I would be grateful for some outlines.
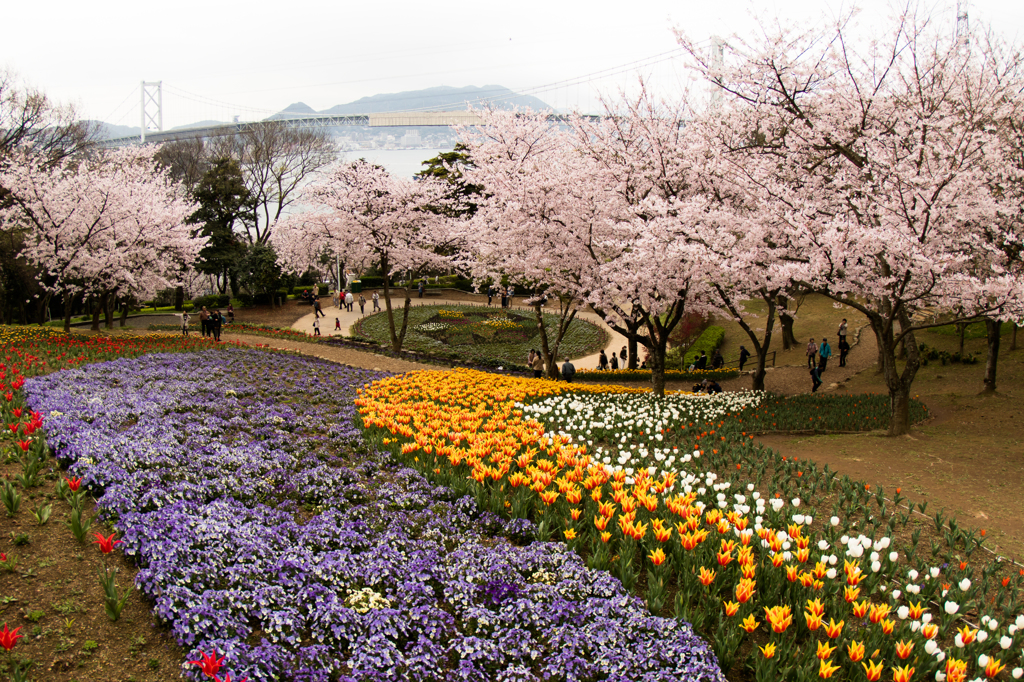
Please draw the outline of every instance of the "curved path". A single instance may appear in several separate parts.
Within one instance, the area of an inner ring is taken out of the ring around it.
[[[372,301],[368,296],[364,313],[360,313],[357,296],[352,313],[332,305],[329,298],[321,299],[321,304],[328,303],[322,309],[325,316],[320,318],[322,336],[349,336],[351,327],[362,318],[373,314]],[[625,337],[612,330],[600,316],[590,311],[580,311],[576,316],[598,326],[609,334],[609,342],[605,347],[606,353],[616,352],[627,344]],[[422,299],[414,298],[411,305],[465,305],[469,303],[486,307],[486,296],[466,294],[467,298],[458,298],[442,296],[430,296]],[[572,359],[577,369],[592,369],[598,367],[599,352]],[[291,328],[313,335],[314,312],[302,317],[293,324]],[[404,297],[392,296],[392,304],[396,309],[396,315],[400,315],[401,308],[404,304]],[[514,310],[532,314],[533,307],[518,305],[513,305]],[[496,311],[501,309],[496,297],[493,307]],[[549,305],[546,312],[555,312]],[[341,328],[336,329],[335,319]],[[382,311],[384,307],[382,299],[381,305]]]

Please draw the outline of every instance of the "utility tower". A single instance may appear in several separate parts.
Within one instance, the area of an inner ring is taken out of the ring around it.
[[[956,9],[956,18],[955,41],[959,49],[965,50],[969,49],[970,42],[968,12],[968,0],[957,0]]]
[[[152,82],[141,81],[141,142],[145,144],[147,127],[152,125],[158,133],[163,130],[162,125],[162,81]],[[155,110],[150,114],[150,109]]]

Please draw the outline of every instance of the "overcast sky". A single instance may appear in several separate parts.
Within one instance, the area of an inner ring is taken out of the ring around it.
[[[784,23],[827,21],[852,6],[835,0],[755,2],[748,0],[653,0],[576,2],[523,0],[514,3],[483,1],[349,3],[296,0],[251,3],[189,0],[162,3],[103,0],[97,3],[40,1],[4,4],[4,35],[0,43],[0,64],[60,102],[76,103],[84,117],[125,125],[139,125],[139,81],[163,81],[164,128],[206,119],[260,119],[299,100],[319,110],[370,95],[431,87],[498,84],[539,97],[554,107],[596,111],[598,95],[634,85],[640,73],[665,97],[680,91],[687,80],[671,28],[680,27],[696,40],[754,33],[759,15],[778,16]],[[1024,3],[1019,0],[972,0],[968,10],[972,28],[989,23],[1007,40],[1024,43]],[[883,25],[893,5],[885,0],[860,0],[862,26]],[[952,30],[956,0],[920,5]]]

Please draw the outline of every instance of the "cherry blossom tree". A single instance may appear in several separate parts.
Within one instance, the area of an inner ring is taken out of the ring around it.
[[[463,181],[483,188],[471,218],[459,224],[466,249],[460,254],[459,263],[477,279],[505,280],[533,289],[537,295],[527,300],[534,308],[542,357],[549,377],[557,377],[560,344],[596,282],[596,263],[603,257],[595,239],[604,224],[604,189],[593,181],[595,170],[593,161],[576,150],[574,136],[545,112],[488,110],[479,112],[483,125],[459,131],[473,164],[465,168]],[[551,300],[557,301],[558,324],[551,336],[543,321],[544,303]]]
[[[324,178],[304,188],[300,201],[311,211],[281,222],[275,229],[272,240],[291,268],[296,269],[310,254],[308,248],[295,245],[297,240],[314,240],[335,252],[353,254],[353,260],[376,264],[384,280],[384,298],[392,347],[396,351],[401,349],[406,334],[411,297],[411,277],[407,278],[401,324],[397,330],[390,295],[393,275],[407,271],[413,275],[425,268],[445,268],[449,260],[453,240],[448,218],[427,208],[442,205],[446,191],[444,184],[433,180],[415,181],[394,177],[381,167],[360,160],[335,166]]]
[[[863,46],[851,42],[845,23],[826,33],[777,30],[753,45],[734,39],[726,64],[713,64],[694,43],[679,37],[703,75],[726,95],[722,114],[743,137],[723,142],[734,180],[746,188],[762,222],[774,230],[775,239],[801,251],[791,273],[795,283],[864,313],[878,340],[880,365],[891,396],[890,435],[908,432],[910,388],[921,362],[913,332],[937,323],[914,315],[926,307],[963,311],[966,317],[1007,309],[1022,297],[1022,277],[1004,267],[1005,257],[983,233],[991,230],[1017,242],[1000,217],[1011,208],[988,180],[1008,167],[995,121],[1005,119],[1013,88],[1020,84],[1016,66],[965,53],[948,40],[931,37],[906,16],[897,21],[889,37]],[[907,358],[900,368],[896,348],[904,341]]]
[[[717,204],[712,187],[696,168],[707,142],[685,123],[693,112],[653,101],[644,88],[638,98],[607,106],[607,114],[599,123],[578,117],[573,120],[579,152],[594,162],[593,181],[603,188],[605,227],[593,251],[594,279],[601,284],[590,289],[587,300],[617,332],[633,336],[650,351],[653,392],[664,395],[665,357],[670,334],[686,313],[706,314],[715,311],[706,246],[687,234],[707,221]],[[637,336],[630,323],[640,322],[646,334]]]
[[[69,330],[73,297],[88,293],[100,299],[120,294],[126,296],[148,293],[172,285],[181,268],[193,264],[206,240],[195,236],[184,221],[196,208],[186,200],[182,185],[170,180],[154,161],[154,147],[131,147],[103,154],[72,167],[48,167],[25,155],[0,174],[0,182],[11,191],[11,203],[4,211],[4,218],[27,225],[29,232],[21,255],[47,273],[49,290],[65,296],[65,330]]]

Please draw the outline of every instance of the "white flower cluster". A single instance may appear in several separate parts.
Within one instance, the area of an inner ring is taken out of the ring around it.
[[[450,323],[436,322],[429,322],[417,326],[417,329],[424,332],[435,332],[442,331],[451,327]]]
[[[361,588],[350,593],[345,600],[345,606],[351,608],[360,614],[364,614],[371,610],[391,607],[391,602],[379,593],[369,588]]]
[[[553,396],[532,404],[516,403],[524,416],[544,424],[549,438],[557,434],[588,446],[588,451],[611,473],[624,469],[629,484],[637,469],[647,468],[652,475],[668,471],[683,473],[683,466],[694,457],[688,454],[680,455],[678,448],[658,445],[664,442],[666,432],[677,431],[690,425],[716,421],[727,415],[760,404],[764,393],[746,391],[708,395],[679,394],[657,397],[650,394],[572,394]]]

